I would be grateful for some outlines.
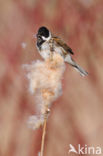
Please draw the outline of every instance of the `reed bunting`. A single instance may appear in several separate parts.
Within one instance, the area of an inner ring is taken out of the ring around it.
[[[55,36],[52,34],[51,33],[47,28],[43,26],[44,27],[40,27],[38,30],[37,35],[36,33],[37,41],[37,48],[41,56],[45,59],[52,57],[53,53],[53,52],[57,52],[58,53],[63,57],[64,61],[68,63],[77,70],[80,74],[80,75],[85,76],[89,74],[81,67],[72,59],[72,56],[74,53],[70,47],[62,40],[59,37]]]

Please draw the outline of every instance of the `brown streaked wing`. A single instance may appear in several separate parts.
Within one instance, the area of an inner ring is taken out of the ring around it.
[[[53,38],[59,46],[63,47],[65,51],[66,51],[73,55],[74,54],[72,50],[64,41],[59,38],[55,36],[53,36]]]

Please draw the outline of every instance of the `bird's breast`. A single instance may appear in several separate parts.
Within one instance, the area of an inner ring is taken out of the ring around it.
[[[42,57],[42,58],[47,59],[50,57],[50,51],[48,50],[43,50],[39,51],[39,52]]]
[[[41,50],[39,52],[41,56],[45,59],[49,58],[50,56],[50,48],[48,43],[43,43],[41,47]]]
[[[62,57],[63,55],[63,51],[62,47],[58,46],[57,47],[54,43],[53,47],[53,51],[50,50],[50,44],[47,42],[46,42],[42,44],[40,49],[39,52],[41,56],[45,59],[49,58],[50,57],[50,53],[53,52],[60,54]]]
[[[47,43],[49,42],[45,42],[44,44],[43,42],[41,49],[44,50],[49,50],[50,48],[49,44]]]

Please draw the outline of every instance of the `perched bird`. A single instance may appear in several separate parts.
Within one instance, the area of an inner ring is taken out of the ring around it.
[[[72,59],[71,55],[75,54],[74,53],[70,47],[62,40],[58,37],[57,37],[52,34],[51,33],[46,27],[43,26],[39,28],[37,34],[36,33],[37,41],[37,48],[41,56],[45,59],[52,57],[53,53],[53,52],[57,52],[58,53],[63,57],[64,61],[68,63],[72,66],[83,76],[85,76],[89,74],[82,68]]]

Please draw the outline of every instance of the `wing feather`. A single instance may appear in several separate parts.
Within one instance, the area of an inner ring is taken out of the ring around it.
[[[55,40],[57,44],[63,48],[64,48],[65,51],[68,52],[73,55],[74,54],[72,50],[64,41],[59,38],[55,36],[53,36],[54,42]]]

